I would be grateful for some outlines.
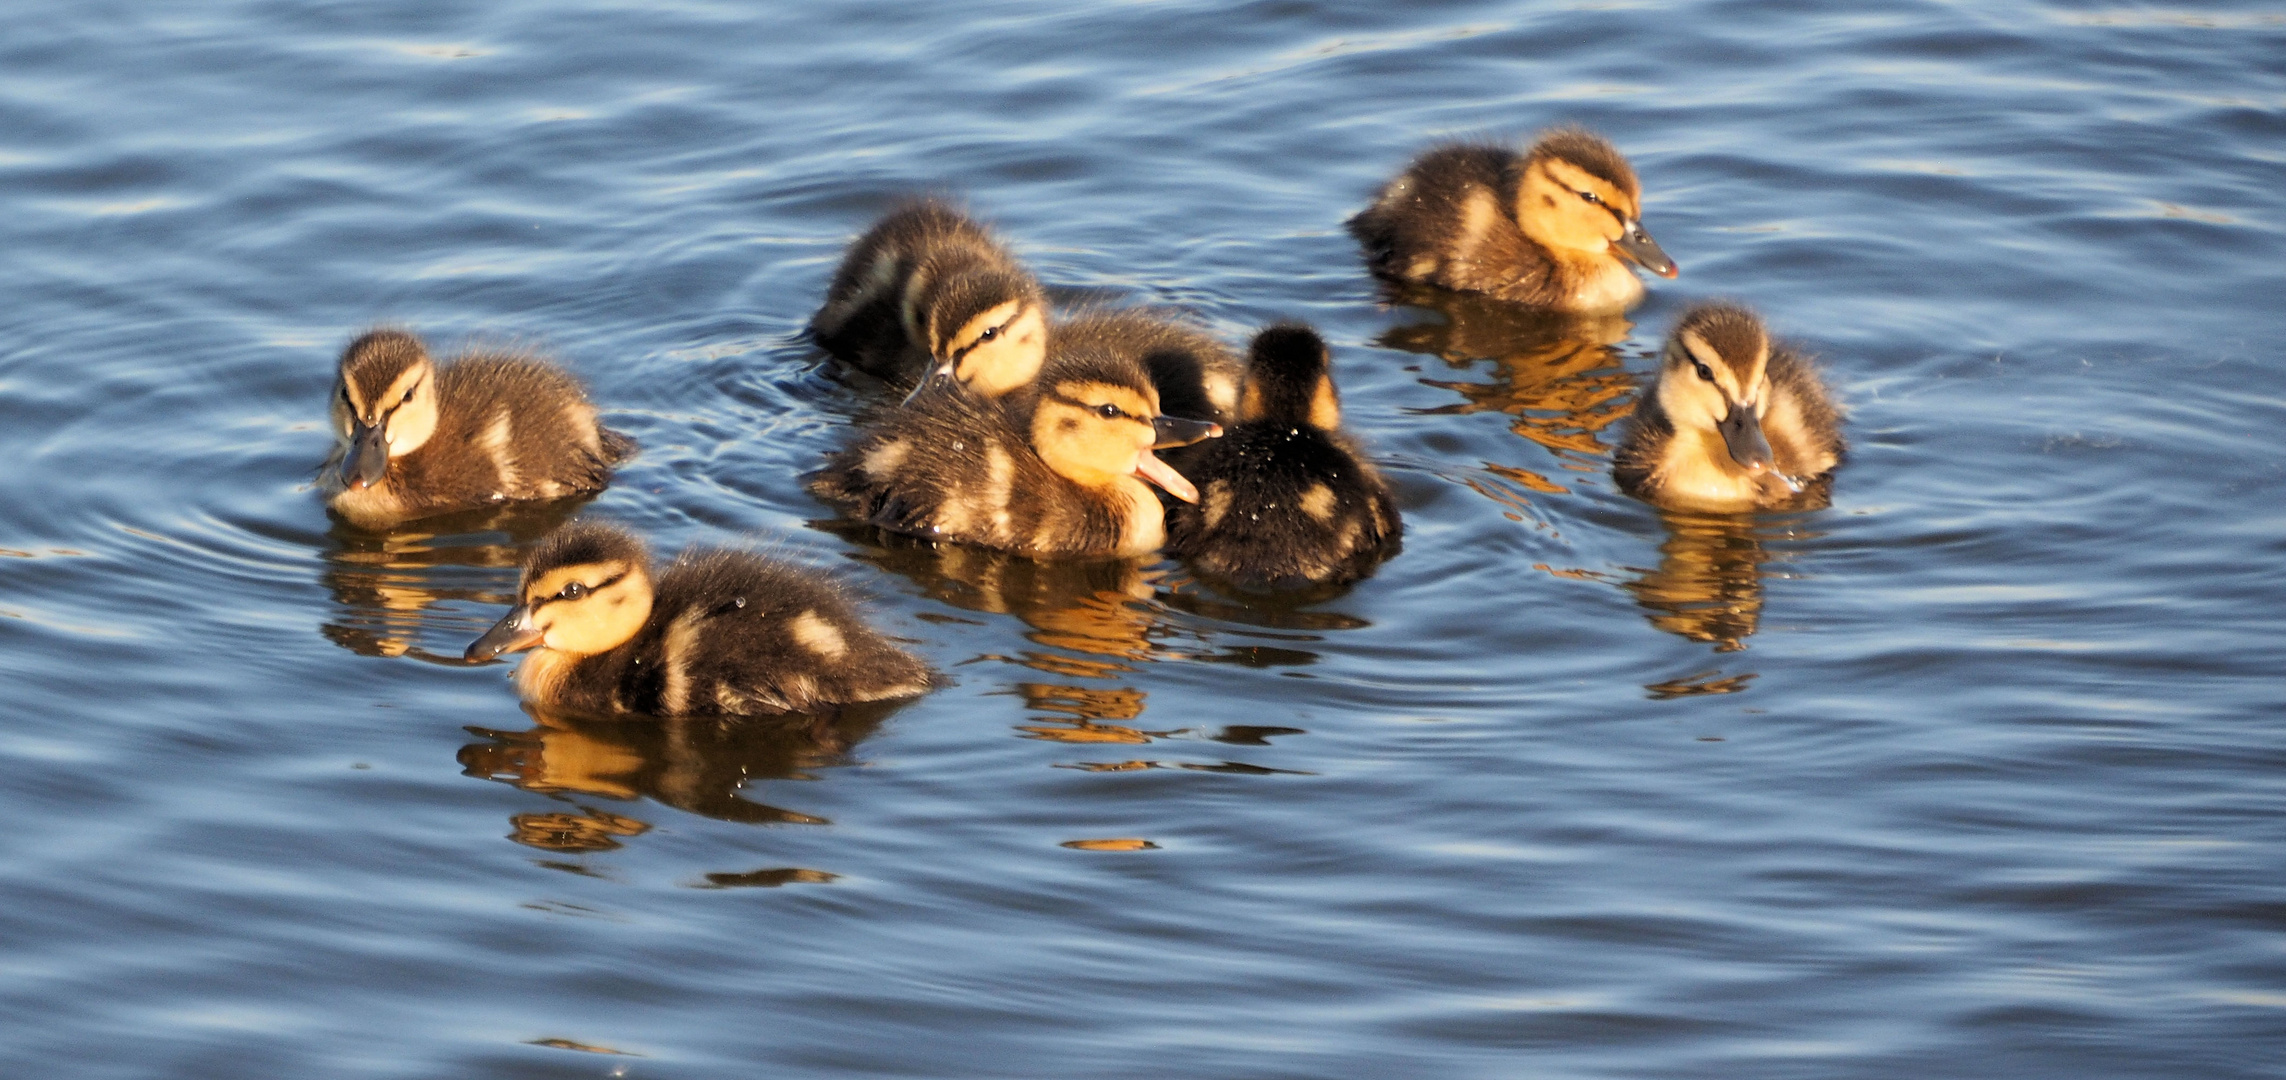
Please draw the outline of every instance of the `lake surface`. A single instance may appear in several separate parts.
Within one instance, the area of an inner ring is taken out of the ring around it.
[[[2249,1077],[2286,1075],[2286,304],[2286,12],[2254,4],[1369,3],[309,5],[200,1],[27,11],[0,41],[0,816],[0,1072],[51,1077]],[[871,395],[798,338],[845,243],[898,197],[929,190],[967,199],[1061,295],[1175,306],[1233,342],[1272,318],[1307,318],[1333,341],[1349,419],[1394,483],[1409,526],[1402,555],[1347,592],[1269,600],[1216,593],[1175,564],[1043,566],[834,527],[798,486]],[[313,487],[335,357],[361,328],[410,324],[441,346],[505,341],[557,354],[643,452],[588,512],[633,524],[659,547],[746,542],[833,571],[954,682],[914,704],[814,722],[602,724],[523,710],[499,666],[461,667],[459,650],[500,614],[544,513],[369,537],[329,523]],[[1645,178],[1647,226],[1683,268],[1627,320],[1551,322],[1491,304],[1384,294],[1339,225],[1416,150],[1451,135],[1518,139],[1562,121],[1606,132]],[[1606,458],[1634,380],[1688,302],[1738,297],[1827,363],[1854,446],[1826,511],[1736,518],[1662,515],[1613,491]]]

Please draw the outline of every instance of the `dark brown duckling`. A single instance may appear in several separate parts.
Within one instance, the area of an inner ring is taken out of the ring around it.
[[[1363,246],[1370,270],[1389,280],[1430,284],[1548,308],[1582,312],[1618,312],[1641,300],[1644,290],[1629,263],[1666,278],[1676,277],[1678,269],[1640,225],[1640,185],[1625,158],[1605,139],[1577,128],[1548,131],[1524,154],[1500,145],[1462,143],[1430,149],[1381,190],[1372,205],[1349,220],[1348,228]]]
[[[896,533],[975,544],[1037,558],[1129,556],[1155,551],[1164,541],[1164,510],[1146,482],[1193,501],[1197,490],[1151,452],[1156,444],[1182,445],[1216,429],[1214,424],[1161,416],[1157,392],[1141,360],[1118,350],[1088,347],[1065,350],[1049,360],[1035,384],[1004,404],[964,393],[933,394],[875,415],[856,441],[807,482],[813,495],[851,516]]]
[[[1252,345],[1239,422],[1220,438],[1202,445],[1191,460],[1192,478],[1203,494],[1198,505],[1175,505],[1169,512],[1167,551],[1212,576],[1250,588],[1347,583],[1365,576],[1398,548],[1403,526],[1388,486],[1340,426],[1340,407],[1325,343],[1309,326],[1289,322],[1263,330]]]
[[[1667,340],[1655,382],[1641,390],[1615,459],[1614,475],[1623,491],[1663,507],[1719,512],[1825,504],[1831,473],[1846,453],[1840,414],[1815,367],[1807,358],[1770,340],[1761,319],[1746,307],[1706,302],[1687,311]]]
[[[598,522],[574,522],[534,546],[524,558],[518,606],[467,649],[466,659],[475,662],[530,648],[514,679],[523,697],[537,704],[602,715],[744,715],[815,711],[832,706],[913,696],[929,689],[934,679],[926,665],[869,628],[835,586],[815,573],[743,551],[689,549],[655,577],[646,545],[626,530]]]
[[[332,405],[333,422],[341,441],[325,472],[330,507],[355,526],[375,530],[420,517],[514,501],[552,499],[601,491],[608,484],[613,467],[633,454],[634,440],[601,426],[580,382],[552,365],[530,356],[474,352],[437,366],[417,336],[400,330],[376,330],[354,340],[342,355]]]
[[[922,199],[889,212],[849,248],[809,329],[818,344],[843,361],[899,387],[917,388],[932,369],[944,365],[949,375],[987,397],[997,397],[1032,380],[1047,355],[1047,303],[1040,285],[987,229],[943,202]]]

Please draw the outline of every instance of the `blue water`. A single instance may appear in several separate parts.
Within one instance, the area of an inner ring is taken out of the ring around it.
[[[2286,615],[2285,15],[2256,5],[1631,3],[301,5],[198,1],[19,9],[0,50],[0,814],[0,1073],[76,1077],[2249,1077],[2286,1075]],[[961,197],[1061,294],[1175,306],[1233,342],[1271,318],[1308,318],[1333,341],[1349,420],[1394,483],[1409,526],[1402,555],[1350,591],[1277,602],[1216,594],[1174,564],[1043,566],[836,529],[798,486],[869,397],[797,337],[845,243],[903,194]],[[375,322],[411,324],[441,345],[510,342],[557,354],[644,452],[588,511],[635,525],[659,547],[745,542],[837,573],[955,683],[913,704],[813,724],[602,724],[523,711],[501,668],[446,662],[500,613],[538,519],[478,520],[375,538],[330,525],[313,487],[338,349]],[[1645,223],[1683,269],[1626,321],[1549,322],[1483,303],[1383,294],[1339,224],[1416,150],[1452,135],[1511,138],[1569,121],[1607,133],[1645,178]],[[1825,362],[1854,443],[1829,510],[1739,519],[1661,515],[1613,491],[1606,456],[1634,377],[1685,304],[1737,297]]]

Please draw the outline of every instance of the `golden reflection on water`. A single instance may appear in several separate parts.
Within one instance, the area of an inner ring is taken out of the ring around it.
[[[329,534],[337,547],[323,553],[325,564],[320,576],[339,608],[320,630],[324,637],[360,655],[411,658],[440,664],[461,665],[461,650],[497,616],[489,609],[515,603],[513,593],[523,548],[567,520],[587,501],[578,498],[539,505],[472,511],[424,520],[378,534],[335,522]],[[465,603],[472,609],[466,613],[434,611],[443,602]],[[434,651],[421,645],[425,639],[441,646]]]
[[[1133,662],[1149,659],[1175,632],[1153,600],[1158,573],[1139,560],[1036,561],[1007,553],[955,544],[934,544],[840,521],[814,522],[858,546],[859,559],[913,580],[929,598],[966,610],[1015,616],[1029,627],[1025,638],[1047,650],[1016,657],[996,657],[1062,677],[1111,678],[1134,670]]]
[[[1469,369],[1480,361],[1492,361],[1491,382],[1423,380],[1424,384],[1456,391],[1462,402],[1423,411],[1431,416],[1497,412],[1511,417],[1511,431],[1555,454],[1564,469],[1600,473],[1607,450],[1598,435],[1631,412],[1635,380],[1623,367],[1617,345],[1626,339],[1633,326],[1621,316],[1579,316],[1538,310],[1471,295],[1408,287],[1388,290],[1388,303],[1428,309],[1443,318],[1393,327],[1379,337],[1380,346],[1437,357],[1454,369]],[[1486,463],[1493,475],[1534,493],[1559,494],[1569,490],[1565,485],[1538,472],[1512,465]],[[1512,503],[1520,497],[1479,482],[1478,491],[1497,501]]]
[[[816,778],[809,770],[841,764],[852,747],[873,732],[896,704],[850,708],[833,715],[722,719],[714,718],[594,719],[525,704],[535,726],[521,731],[468,728],[483,740],[463,746],[457,757],[466,775],[501,781],[526,790],[573,801],[576,810],[525,813],[512,816],[510,838],[534,848],[569,853],[607,851],[651,829],[649,821],[576,803],[582,797],[629,801],[645,798],[694,814],[740,824],[831,824],[824,818],[753,801],[742,794],[755,781]],[[731,874],[719,885],[753,884]]]
[[[1764,602],[1762,567],[1769,559],[1752,517],[1664,512],[1660,514],[1669,537],[1660,545],[1660,564],[1621,585],[1634,595],[1654,627],[1696,641],[1714,644],[1718,653],[1745,649],[1744,640],[1758,630]]]

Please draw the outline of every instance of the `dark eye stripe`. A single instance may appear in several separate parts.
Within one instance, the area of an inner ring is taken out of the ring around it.
[[[627,575],[623,572],[604,580],[591,587],[586,587],[586,592],[591,594],[607,588],[621,581]],[[563,598],[559,589],[558,594],[552,595],[530,602],[534,610]]]

